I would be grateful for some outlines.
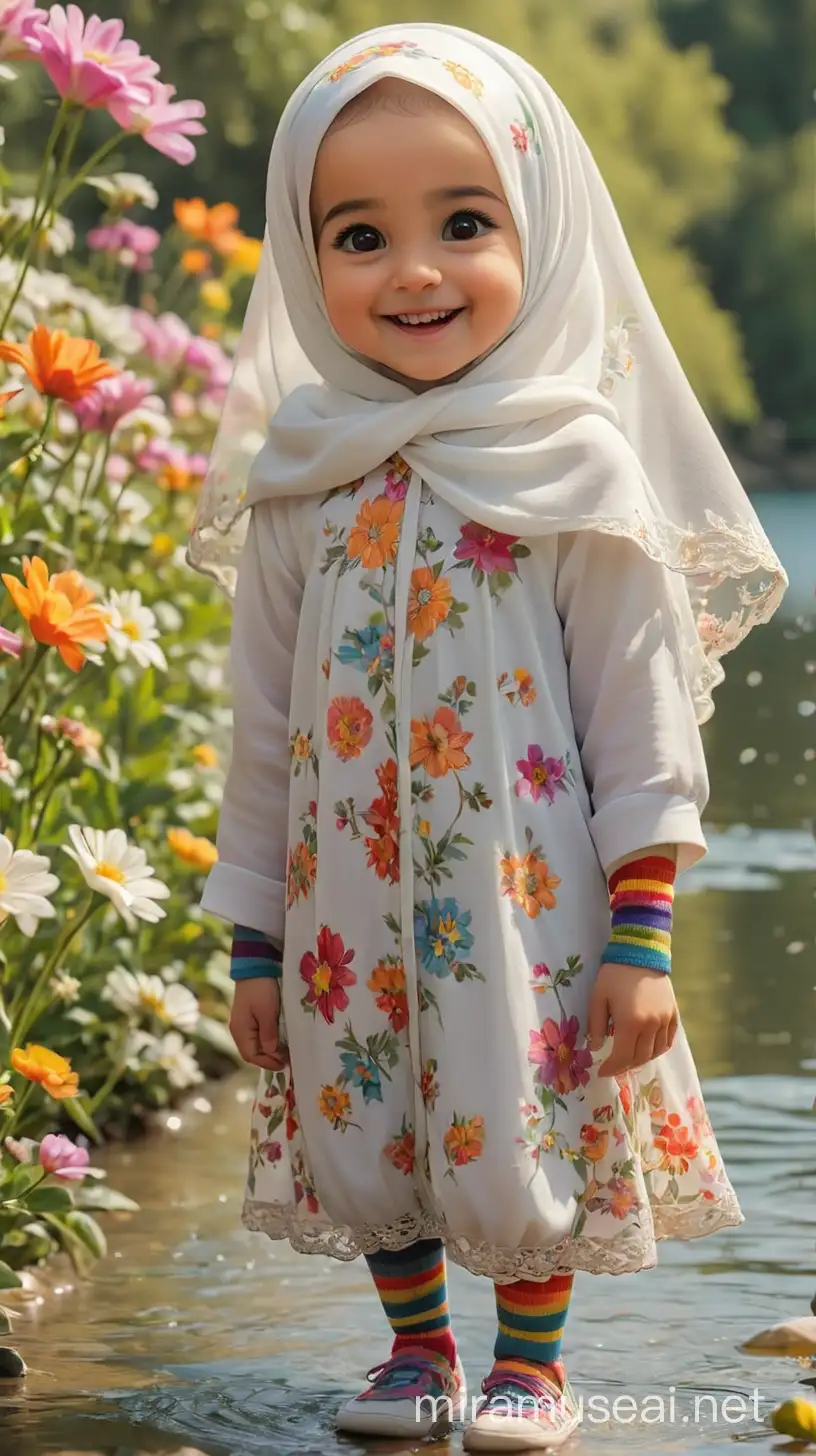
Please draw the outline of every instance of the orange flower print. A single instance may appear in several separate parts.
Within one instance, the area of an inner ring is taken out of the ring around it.
[[[371,739],[373,719],[372,713],[359,698],[339,696],[332,700],[327,711],[327,737],[330,746],[343,763],[358,758]]]
[[[309,848],[305,842],[301,841],[289,853],[287,869],[287,908],[291,908],[300,899],[306,900],[316,880],[317,866],[316,856]]]
[[[481,97],[484,89],[483,82],[465,67],[451,60],[444,62],[444,67],[461,86],[472,92],[475,97]]]
[[[484,1144],[484,1118],[480,1115],[467,1119],[460,1119],[454,1114],[453,1120],[445,1134],[443,1141],[449,1168],[466,1166],[482,1156]]]
[[[439,1094],[439,1083],[436,1077],[438,1065],[435,1059],[428,1059],[424,1065],[421,1078],[421,1091],[425,1105],[431,1112],[435,1107]]]
[[[415,1161],[415,1132],[403,1123],[399,1136],[387,1145],[383,1150],[385,1155],[397,1170],[408,1176],[413,1173]]]
[[[682,1123],[679,1113],[671,1113],[653,1141],[655,1147],[661,1154],[660,1169],[674,1175],[687,1172],[691,1162],[698,1153],[699,1147],[690,1129]]]
[[[329,1084],[322,1087],[318,1099],[319,1111],[332,1125],[335,1130],[345,1131],[350,1117],[352,1104],[348,1093],[333,1085]]]
[[[432,718],[416,719],[411,721],[410,767],[423,767],[431,778],[441,778],[451,770],[458,770],[469,766],[472,762],[465,748],[473,737],[472,733],[464,732],[459,718],[452,708],[443,706],[436,711]]]
[[[556,905],[556,897],[553,892],[561,883],[561,878],[551,873],[548,863],[530,850],[523,856],[507,854],[500,861],[502,894],[507,895],[522,909],[529,918],[537,918],[542,909],[553,910]]]
[[[436,578],[432,569],[426,566],[413,569],[409,593],[407,614],[408,626],[418,641],[422,641],[431,636],[448,616],[454,603],[450,583],[447,578],[440,576]]]
[[[394,884],[399,882],[399,828],[397,774],[397,765],[394,759],[388,759],[377,767],[376,776],[381,792],[362,815],[363,820],[374,833],[365,837],[364,842],[367,852],[367,866],[375,870],[378,878]]]
[[[364,569],[380,569],[395,559],[404,507],[403,502],[392,500],[383,495],[371,500],[365,500],[356,519],[355,526],[350,530],[347,543],[347,555],[350,560],[359,560]]]
[[[592,1163],[600,1162],[606,1154],[608,1142],[608,1131],[592,1123],[581,1126],[581,1151],[583,1156]]]
[[[617,1219],[624,1220],[633,1208],[638,1207],[638,1201],[632,1185],[619,1176],[611,1178],[607,1186],[611,1196],[608,1204],[609,1212]]]
[[[375,967],[367,982],[367,986],[375,995],[377,1008],[386,1013],[393,1030],[398,1033],[408,1025],[408,1006],[405,973],[403,963],[399,961],[395,963],[381,962]]]
[[[628,1075],[624,1073],[616,1075],[615,1079],[618,1085],[620,1101],[624,1116],[628,1117],[631,1113],[632,1107],[632,1093]]]

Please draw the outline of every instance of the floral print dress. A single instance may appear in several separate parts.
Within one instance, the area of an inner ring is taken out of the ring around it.
[[[681,866],[705,852],[698,816],[708,788],[694,711],[678,678],[660,569],[634,545],[589,531],[522,542],[464,519],[396,458],[323,501],[271,502],[255,510],[239,582],[233,643],[235,745],[205,908],[284,940],[283,1007],[291,1064],[284,1073],[262,1073],[254,1108],[245,1223],[304,1250],[342,1257],[440,1236],[454,1262],[497,1279],[545,1278],[556,1268],[622,1273],[654,1265],[657,1239],[705,1235],[742,1218],[717,1148],[682,1025],[670,1052],[632,1074],[607,1079],[596,1072],[610,1045],[593,1054],[585,1046],[589,996],[610,930],[605,870],[614,859],[656,842],[678,843]]]

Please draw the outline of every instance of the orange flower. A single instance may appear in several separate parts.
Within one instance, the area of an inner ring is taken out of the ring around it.
[[[336,1129],[344,1124],[350,1116],[351,1110],[351,1099],[349,1094],[333,1085],[327,1084],[322,1087],[319,1096],[319,1108],[323,1116],[333,1124]]]
[[[561,878],[551,874],[548,863],[530,851],[525,856],[507,855],[500,860],[500,868],[503,876],[501,886],[502,894],[509,895],[512,901],[520,906],[530,918],[537,918],[543,908],[550,910],[556,907],[556,898],[553,892],[561,883]]]
[[[443,1141],[449,1165],[464,1166],[480,1157],[483,1151],[484,1137],[484,1117],[476,1116],[467,1121],[459,1121],[454,1115],[454,1120],[446,1132]]]
[[[11,1062],[13,1069],[29,1080],[41,1084],[46,1092],[56,1100],[62,1100],[76,1096],[78,1092],[79,1075],[72,1070],[70,1061],[42,1046],[30,1043],[24,1051],[19,1048],[12,1051]]]
[[[203,249],[188,249],[183,252],[180,259],[181,265],[185,272],[194,276],[200,275],[207,271],[211,262],[211,256]]]
[[[373,715],[360,698],[337,696],[329,705],[327,712],[327,738],[330,746],[343,763],[358,757],[371,739],[372,735]]]
[[[400,1032],[408,1023],[408,1007],[405,974],[403,964],[390,965],[380,962],[374,969],[367,982],[367,987],[375,994],[377,1007],[386,1013],[394,1032]]]
[[[536,699],[537,695],[532,675],[525,668],[516,668],[513,674],[521,704],[526,707],[531,705]]]
[[[606,1153],[608,1141],[608,1130],[600,1128],[593,1123],[582,1125],[581,1132],[581,1153],[588,1160],[593,1163],[601,1161]]]
[[[366,569],[380,568],[394,560],[400,533],[400,524],[404,509],[404,503],[382,495],[364,502],[349,535],[347,545],[347,555],[350,560],[360,559],[362,566]]]
[[[408,627],[420,642],[433,634],[450,613],[453,601],[452,591],[449,581],[444,577],[435,578],[431,568],[425,566],[414,569],[412,573],[407,612]]]
[[[226,254],[232,267],[241,273],[253,276],[257,271],[260,261],[263,245],[262,240],[237,232],[230,243]]]
[[[0,392],[0,419],[3,419],[5,415],[5,405],[23,391],[19,388],[3,392]]]
[[[227,202],[208,208],[202,197],[186,200],[176,199],[174,203],[174,217],[180,228],[195,240],[208,244],[218,251],[228,253],[236,240],[239,213],[234,204]]]
[[[671,1113],[653,1141],[656,1149],[661,1152],[660,1168],[674,1175],[687,1172],[691,1162],[698,1153],[698,1145],[689,1128],[683,1124],[678,1113]]]
[[[188,828],[171,828],[167,833],[167,841],[170,848],[182,861],[199,869],[208,869],[219,860],[216,846],[208,838],[194,836]]]
[[[213,746],[208,743],[201,743],[194,746],[193,751],[193,758],[197,766],[208,769],[218,767],[219,761],[219,756],[217,751]]]
[[[101,380],[117,375],[120,371],[101,359],[99,345],[94,341],[80,337],[70,337],[61,330],[50,330],[45,324],[38,324],[30,334],[25,345],[18,345],[0,340],[0,359],[21,365],[36,389],[42,394],[69,402],[77,402],[90,392]]]
[[[423,767],[432,778],[442,777],[450,771],[468,767],[472,761],[465,750],[472,737],[472,733],[464,732],[459,718],[452,708],[444,706],[437,710],[432,719],[412,720],[411,727],[410,762],[412,767]]]
[[[415,1133],[411,1130],[406,1130],[401,1136],[390,1143],[383,1150],[385,1155],[397,1170],[409,1175],[413,1172],[415,1160]]]
[[[35,639],[44,645],[56,647],[65,664],[73,671],[78,671],[86,659],[79,643],[107,641],[107,620],[102,608],[93,604],[93,594],[79,573],[74,570],[59,572],[49,579],[49,571],[43,559],[24,557],[22,562],[26,585],[11,575],[3,574],[0,578],[8,590],[18,610],[27,622]]]
[[[8,1102],[14,1095],[14,1089],[7,1083],[2,1083],[0,1086],[0,1106],[1,1106]]]
[[[306,900],[316,879],[317,869],[316,855],[311,851],[305,842],[301,841],[289,853],[287,869],[287,907],[291,908],[301,897]]]

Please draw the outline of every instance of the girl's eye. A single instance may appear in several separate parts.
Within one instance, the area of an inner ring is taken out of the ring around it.
[[[469,241],[484,235],[488,230],[495,229],[497,225],[493,219],[484,213],[472,210],[461,210],[453,214],[446,222],[443,229],[443,240],[450,241]]]
[[[354,224],[347,227],[339,233],[332,246],[339,250],[356,253],[370,253],[385,245],[381,232],[369,225]]]

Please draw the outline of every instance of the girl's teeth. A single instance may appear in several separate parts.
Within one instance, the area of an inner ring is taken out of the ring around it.
[[[402,323],[411,325],[420,324],[424,324],[446,319],[451,316],[454,310],[428,312],[420,314],[407,314],[397,315],[398,320]]]

